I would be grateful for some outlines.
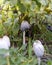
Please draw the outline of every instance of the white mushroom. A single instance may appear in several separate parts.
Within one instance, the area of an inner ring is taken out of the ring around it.
[[[21,29],[23,32],[23,44],[25,44],[25,30],[30,28],[30,24],[26,21],[22,21],[21,25]]]
[[[30,28],[30,23],[29,25],[28,21],[22,21],[21,26],[21,30],[24,31],[25,31],[25,30]]]
[[[0,49],[2,49],[9,50],[10,44],[10,40],[8,36],[3,36],[3,38],[0,38]],[[3,54],[4,56],[8,56],[9,54],[9,52]]]
[[[3,40],[5,41],[9,48],[10,46],[10,41],[9,37],[5,35],[4,37],[3,35]]]
[[[9,49],[10,45],[10,40],[8,36],[3,36],[3,38],[0,38],[0,49],[10,50]],[[10,65],[9,58],[9,52],[7,51],[6,53],[2,53],[3,56],[7,58],[7,65]]]
[[[3,41],[3,45],[4,47],[3,48],[7,50],[9,50],[10,45],[10,41],[9,37],[5,35],[4,37],[3,35],[3,39],[2,43]],[[10,55],[9,54],[9,52],[4,55],[6,56]]]
[[[41,42],[42,41],[36,40],[35,42],[34,40],[33,47],[34,52],[38,59],[38,65],[40,65],[41,58],[44,54],[44,48]]]

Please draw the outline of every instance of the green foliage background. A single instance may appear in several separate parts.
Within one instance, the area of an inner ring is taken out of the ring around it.
[[[47,24],[52,25],[52,0],[0,0],[0,37],[5,36],[3,35],[8,35],[9,36],[11,41],[11,45],[15,45],[18,44],[16,45],[20,47],[22,44],[22,31],[20,29],[20,25],[23,20],[27,20],[30,24],[30,25],[34,25],[33,26],[31,30],[33,35],[33,39],[31,39],[31,36],[30,38],[31,40],[39,39],[43,39],[43,41],[47,42],[52,41],[52,31],[51,33],[48,29],[47,31],[46,25],[42,24],[45,23],[49,23]],[[19,59],[18,58],[11,56],[11,63],[12,61],[11,65],[15,64],[18,65],[16,64],[21,65],[23,64],[24,65],[29,65],[29,62],[26,62],[30,59],[25,58],[22,54],[23,59],[25,59],[25,60],[24,64],[22,61],[21,63],[21,56],[19,55],[20,62],[19,60],[15,60],[15,59]],[[35,59],[33,63],[33,60],[32,63],[30,61],[30,65],[31,64],[36,62]],[[14,52],[17,54],[16,56],[18,57],[18,53]],[[19,62],[21,64],[18,64]],[[16,63],[17,61],[18,63]],[[47,64],[49,65],[49,63]],[[14,55],[15,57],[15,54]]]

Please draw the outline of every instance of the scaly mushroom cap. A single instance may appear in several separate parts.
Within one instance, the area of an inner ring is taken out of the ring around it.
[[[25,30],[30,28],[30,24],[26,21],[23,21],[21,24],[21,30],[24,31],[25,31]]]
[[[36,40],[33,44],[33,48],[34,52],[37,57],[42,57],[44,54],[44,48],[42,44],[39,40]]]

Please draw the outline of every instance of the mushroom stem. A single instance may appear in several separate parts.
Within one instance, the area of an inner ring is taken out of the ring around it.
[[[25,45],[25,31],[23,31],[23,45]]]
[[[38,57],[38,65],[40,65],[41,61],[41,59],[42,58]]]

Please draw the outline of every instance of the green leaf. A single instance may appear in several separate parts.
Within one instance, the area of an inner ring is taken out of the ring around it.
[[[21,0],[21,3],[26,4],[26,5],[31,4],[31,0]]]
[[[0,0],[0,5],[3,4],[4,0]]]
[[[45,6],[48,4],[48,0],[39,0],[40,3]]]
[[[26,12],[26,8],[22,3],[18,3],[19,9],[22,13],[25,13]]]
[[[32,56],[32,48],[31,43],[31,39],[29,37],[28,49],[28,53],[30,59]]]
[[[47,64],[48,65],[52,65],[52,61],[50,59]]]
[[[39,8],[41,7],[41,2],[40,4],[39,0],[33,0],[31,1],[35,1]]]
[[[8,51],[9,50],[1,49],[0,50],[0,55],[3,55],[7,53]]]

